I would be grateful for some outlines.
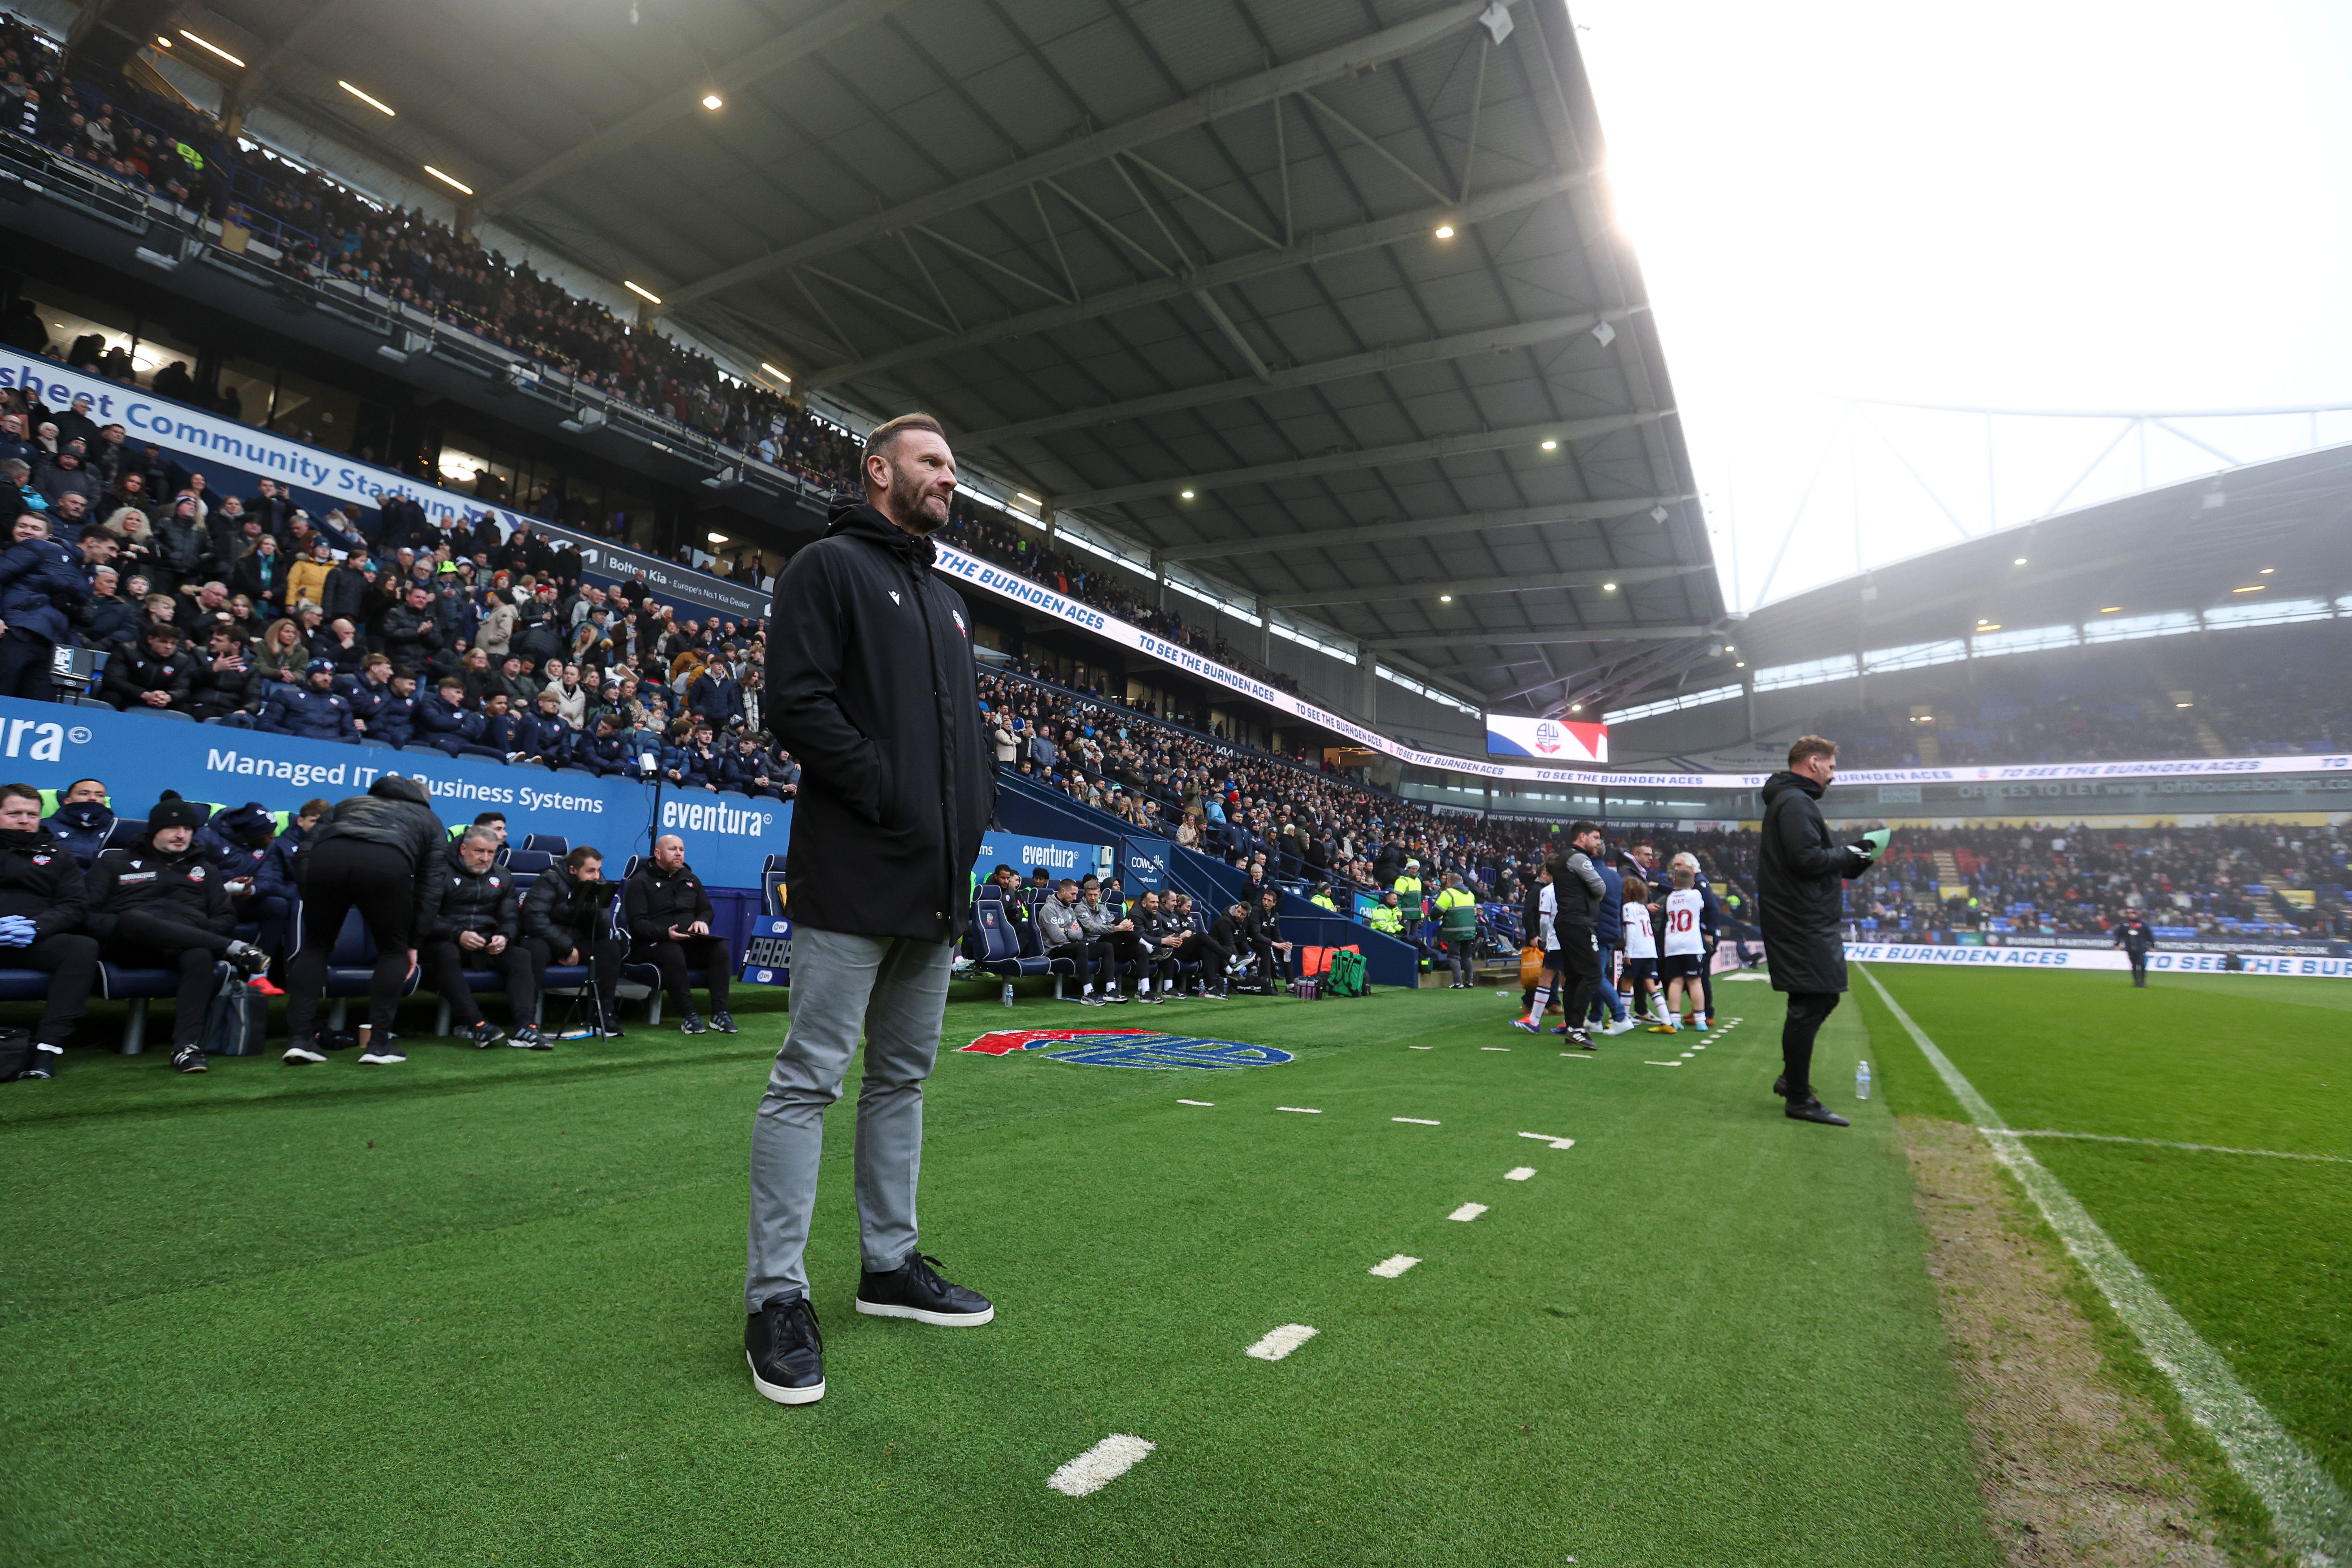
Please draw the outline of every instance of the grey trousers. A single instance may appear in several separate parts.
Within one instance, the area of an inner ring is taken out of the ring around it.
[[[879,1271],[897,1268],[918,1246],[916,1203],[922,1136],[922,1085],[936,1062],[953,950],[951,944],[837,933],[798,925],[793,933],[791,1025],[756,1114],[751,1149],[746,1310],[754,1313],[767,1301],[808,1295],[803,1254],[811,1228],[822,1152],[824,1111],[837,1100],[863,1026],[866,1056],[858,1098],[855,1153],[855,1186],[865,1268]]]

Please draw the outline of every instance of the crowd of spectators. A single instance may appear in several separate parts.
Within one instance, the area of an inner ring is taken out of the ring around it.
[[[2332,623],[2205,633],[2192,649],[2172,640],[2142,642],[1977,663],[1970,689],[1938,696],[1918,714],[1898,700],[1808,719],[1808,730],[1841,736],[1844,766],[1874,768],[2026,764],[2074,761],[2158,760],[2221,755],[2323,754],[2352,751],[2352,703],[2335,677],[2352,652],[2341,626]]]

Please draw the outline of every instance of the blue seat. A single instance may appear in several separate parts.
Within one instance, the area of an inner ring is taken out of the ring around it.
[[[521,847],[524,850],[541,851],[558,859],[570,853],[571,847],[567,837],[554,835],[530,834],[526,837]]]
[[[179,975],[175,969],[134,968],[103,961],[98,965],[97,994],[106,999],[130,1002],[119,1051],[125,1056],[142,1054],[150,1001],[156,998],[173,999],[177,995]],[[215,965],[215,983],[225,979],[233,967],[223,962]],[[47,976],[42,975],[45,987]]]
[[[1034,921],[1013,922],[1021,942],[1018,956],[1023,962],[1045,965],[1045,969],[1024,972],[1050,973],[1055,979],[1055,995],[1058,1000],[1063,996],[1062,982],[1066,977],[1075,977],[1077,972],[1076,960],[1065,958],[1049,958],[1044,952],[1041,934]]]
[[[525,847],[508,851],[508,866],[520,879],[527,875],[534,879],[552,866],[555,857],[541,849]],[[519,881],[518,886],[528,886]]]
[[[1020,932],[999,901],[990,900],[974,906],[971,927],[975,942],[974,963],[984,973],[1007,978],[1022,978],[1048,973],[1054,962],[1042,956],[1024,957]]]
[[[761,872],[760,884],[763,914],[771,918],[782,918],[786,912],[787,890],[785,875],[781,868],[771,868]]]

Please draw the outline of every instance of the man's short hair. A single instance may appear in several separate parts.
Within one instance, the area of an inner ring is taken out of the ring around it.
[[[473,826],[485,826],[493,823],[503,824],[508,820],[502,812],[492,810],[479,813],[474,820]]]
[[[1788,767],[1794,769],[1806,760],[1814,756],[1825,755],[1834,759],[1838,749],[1835,742],[1818,735],[1808,734],[1799,738],[1790,747],[1788,755]]]
[[[860,469],[862,475],[866,461],[877,452],[887,455],[898,438],[908,431],[922,430],[944,437],[944,430],[937,418],[925,413],[917,412],[899,416],[877,426],[867,436],[861,456]]]
[[[563,863],[568,871],[576,871],[590,861],[602,862],[604,858],[600,850],[589,846],[583,846],[573,849],[565,856]]]
[[[1593,833],[1601,831],[1598,825],[1589,820],[1579,820],[1571,825],[1568,837],[1571,845],[1589,833]]]
[[[467,827],[461,835],[458,841],[461,847],[477,843],[487,844],[495,848],[499,842],[499,837],[495,830],[486,826],[477,825]]]
[[[392,661],[387,656],[379,652],[370,654],[364,657],[362,662],[363,670],[375,668],[380,666],[387,668],[391,667]],[[230,629],[223,626],[224,630]]]
[[[13,798],[26,798],[34,801],[37,806],[41,804],[40,792],[32,786],[18,783],[0,784],[0,804]]]
[[[106,790],[103,781],[95,777],[84,777],[71,781],[59,798],[71,795],[84,784],[97,784],[102,793]]]
[[[181,629],[171,622],[157,621],[149,623],[142,635],[150,639],[163,640],[176,643],[183,639]]]

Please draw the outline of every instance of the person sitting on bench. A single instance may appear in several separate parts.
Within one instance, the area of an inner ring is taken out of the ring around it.
[[[477,824],[444,852],[442,865],[427,868],[431,886],[424,891],[428,918],[419,932],[419,953],[432,986],[448,1004],[453,1023],[467,1033],[477,1048],[488,1048],[503,1040],[520,1049],[547,1049],[535,1023],[537,992],[531,963],[520,937],[520,900],[511,873],[496,863],[501,836],[496,828]],[[464,973],[468,965],[504,971],[513,1031],[503,1033],[486,1019]]]
[[[657,838],[653,857],[630,877],[624,893],[624,928],[631,938],[630,962],[656,963],[673,1007],[681,1014],[681,1031],[691,1036],[710,1030],[731,1035],[739,1031],[728,1009],[730,958],[728,942],[711,933],[716,912],[700,878],[686,864],[683,840],[673,834]],[[705,968],[712,1013],[708,1023],[694,1010],[688,972],[691,967]]]

